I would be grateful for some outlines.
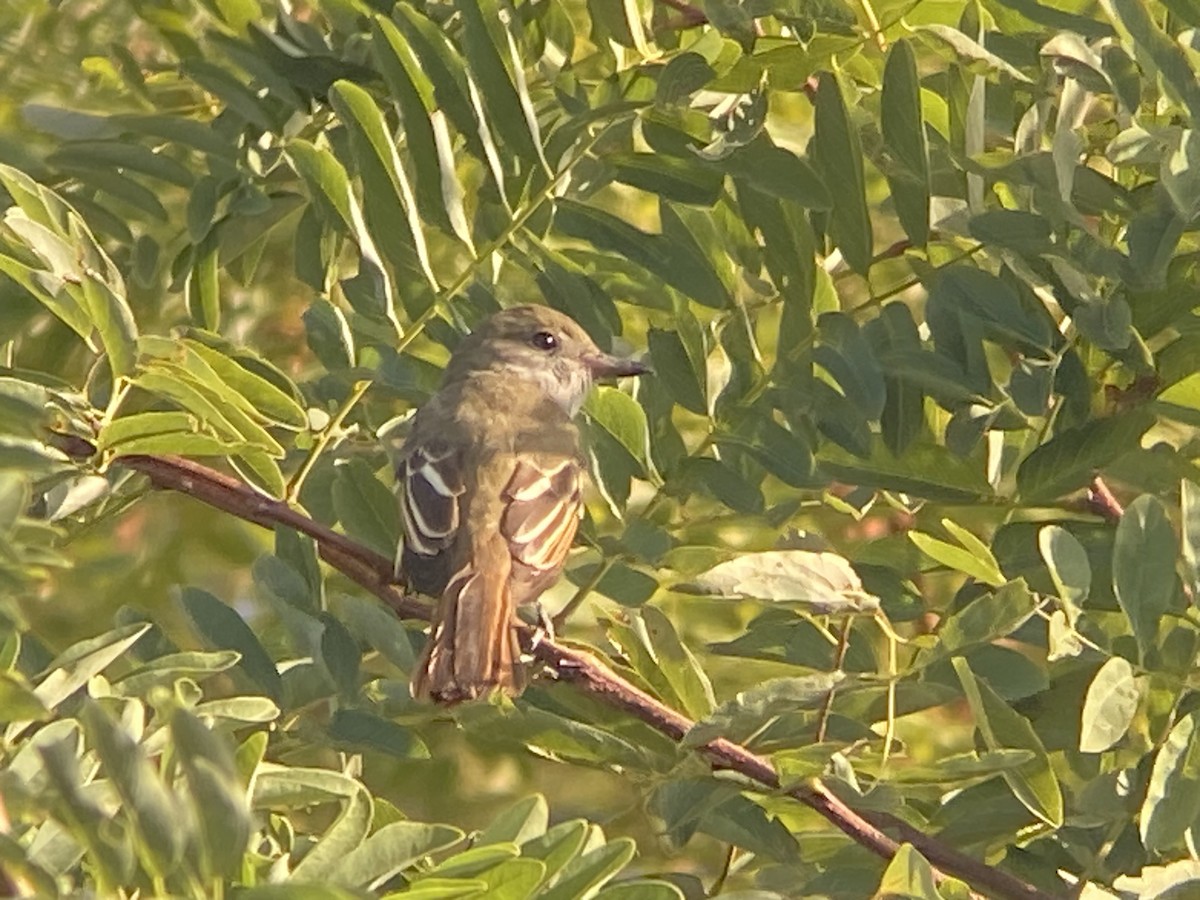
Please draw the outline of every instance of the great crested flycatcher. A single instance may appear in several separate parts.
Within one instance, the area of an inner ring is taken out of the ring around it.
[[[582,514],[582,459],[579,431],[573,421],[594,379],[639,374],[649,371],[643,364],[603,353],[575,321],[548,307],[522,306],[495,313],[463,340],[449,361],[440,389],[417,413],[398,466],[404,533],[400,562],[400,577],[408,587],[441,600],[431,636],[410,682],[413,696],[448,703],[477,698],[498,689],[515,696],[525,687],[514,618],[516,605],[535,601],[559,577]]]

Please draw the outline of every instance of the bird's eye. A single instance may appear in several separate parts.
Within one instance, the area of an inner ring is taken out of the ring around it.
[[[552,332],[545,331],[541,331],[534,334],[531,339],[531,343],[535,348],[546,351],[551,351],[558,347],[558,340]]]

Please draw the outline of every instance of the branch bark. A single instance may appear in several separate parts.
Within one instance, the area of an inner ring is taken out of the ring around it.
[[[1090,510],[1101,516],[1110,523],[1115,523],[1119,522],[1124,513],[1124,508],[1100,475],[1095,475],[1089,486],[1087,496],[1087,504]]]
[[[155,487],[184,493],[237,518],[268,528],[283,524],[313,538],[325,562],[367,590],[402,618],[429,620],[431,607],[405,594],[393,582],[392,561],[300,513],[283,502],[263,496],[236,479],[196,462],[178,457],[133,455],[117,458],[116,463],[145,474]],[[939,880],[953,875],[991,896],[1012,900],[1054,900],[1055,896],[1004,871],[972,858],[889,814],[855,812],[818,779],[812,779],[805,784],[788,788],[783,792],[811,808],[860,845],[887,860],[895,854],[901,841],[913,845],[938,871]],[[534,629],[522,625],[522,641],[559,678],[642,721],[674,740],[680,741],[695,723],[631,684],[591,655],[546,639],[534,644]],[[716,768],[734,771],[765,790],[778,791],[782,785],[769,760],[723,737],[697,748]]]

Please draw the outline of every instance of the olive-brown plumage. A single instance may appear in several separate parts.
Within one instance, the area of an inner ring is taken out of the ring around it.
[[[573,319],[546,307],[524,306],[495,313],[461,343],[450,361],[440,390],[417,412],[399,464],[404,532],[399,571],[407,586],[441,600],[430,639],[412,677],[412,695],[449,703],[483,696],[497,689],[516,696],[525,686],[513,618],[517,604],[533,602],[559,577],[581,516],[583,470],[579,432],[573,420],[594,378],[644,373],[643,365],[603,353]]]

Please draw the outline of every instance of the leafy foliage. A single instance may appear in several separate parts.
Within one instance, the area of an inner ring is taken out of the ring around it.
[[[751,888],[778,894],[960,896],[910,845],[881,862],[790,801],[711,774],[693,748],[722,735],[769,757],[786,786],[819,777],[853,807],[889,811],[919,830],[1056,894],[1166,896],[1200,879],[1189,854],[1200,819],[1194,770],[1200,540],[1197,225],[1200,197],[1195,11],[1186,3],[871,3],[426,2],[66,4],[22,0],[1,10],[0,182],[8,198],[0,227],[0,725],[0,872],[27,893],[140,893],[332,896],[684,897]],[[565,685],[543,679],[520,700],[439,711],[412,703],[405,685],[422,634],[320,564],[312,541],[280,527],[273,542],[180,496],[159,496],[121,460],[139,454],[200,458],[384,554],[400,536],[387,453],[465,329],[498,306],[536,299],[569,312],[604,346],[647,347],[656,375],[595,393],[585,411],[596,494],[554,607],[575,611],[565,629],[642,690],[696,722],[680,744]]]

